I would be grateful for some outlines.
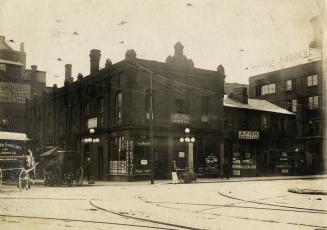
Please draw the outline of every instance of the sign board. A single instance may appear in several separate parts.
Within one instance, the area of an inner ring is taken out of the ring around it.
[[[16,83],[6,82],[0,82],[0,102],[17,103],[25,103],[26,98],[27,99],[30,99],[31,90],[31,86],[27,84]]]
[[[289,171],[288,169],[282,169],[281,172],[282,174],[286,174],[290,172]]]
[[[233,175],[241,176],[240,175],[240,170],[233,170]]]
[[[150,142],[146,141],[139,141],[135,143],[137,144],[135,145],[140,146],[150,146]]]
[[[185,152],[179,152],[179,158],[184,158],[185,156]]]
[[[141,165],[147,165],[148,164],[148,160],[143,159],[142,161],[141,159]]]
[[[190,116],[188,114],[172,113],[171,116],[171,123],[174,124],[189,124],[190,122]]]
[[[92,118],[88,119],[87,125],[88,129],[97,128],[97,117]]]
[[[257,131],[239,131],[239,139],[248,139],[252,140],[257,139],[255,140],[259,139],[259,132]]]

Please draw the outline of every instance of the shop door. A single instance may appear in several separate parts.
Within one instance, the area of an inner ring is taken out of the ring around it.
[[[98,150],[98,180],[103,180],[103,147],[99,147]]]

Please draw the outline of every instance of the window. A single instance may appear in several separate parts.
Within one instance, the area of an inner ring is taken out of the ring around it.
[[[145,100],[145,116],[146,120],[150,120],[150,104],[151,102],[150,97],[151,99],[150,94],[150,90],[148,90],[146,91]],[[154,114],[155,108],[155,99],[154,94],[153,92],[152,101],[152,111]],[[153,114],[152,116],[154,116]]]
[[[0,70],[4,71],[5,73],[6,71],[6,64],[0,63]]]
[[[298,100],[294,99],[292,100],[291,101],[291,111],[293,112],[297,112],[297,101]]]
[[[319,106],[319,97],[317,96],[310,96],[308,99],[308,108],[311,109],[317,109]]]
[[[309,120],[308,125],[307,124],[308,129],[306,130],[306,134],[311,136],[315,136],[319,135],[319,131],[320,131],[319,129],[320,125],[320,121],[318,120]]]
[[[119,92],[116,94],[115,101],[115,115],[116,123],[121,123],[122,119],[122,94],[123,93]]]
[[[209,106],[209,97],[207,96],[202,96],[201,99],[201,113],[202,111],[201,122],[204,123],[208,123]]]
[[[270,94],[275,93],[275,84],[273,83],[274,84],[263,85],[262,88],[261,93],[262,91],[262,95]]]
[[[176,113],[179,113],[184,114],[186,112],[185,105],[185,101],[182,99],[175,99],[175,109]]]
[[[309,76],[307,78],[307,85],[308,87],[318,85],[318,77],[316,73],[315,75]]]
[[[103,126],[104,122],[104,118],[103,114],[104,110],[104,101],[103,97],[100,97],[98,100],[98,125],[99,127]]]
[[[291,91],[296,89],[296,80],[294,79],[290,80],[287,80],[286,83],[286,89],[287,91]]]
[[[87,124],[88,118],[90,114],[90,106],[89,102],[86,102],[84,106],[84,121],[87,128]]]
[[[265,128],[263,129],[268,128],[269,128],[268,118],[266,114],[262,114],[262,120],[261,124],[262,128]]]

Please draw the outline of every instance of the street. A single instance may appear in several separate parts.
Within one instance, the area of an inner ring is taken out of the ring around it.
[[[107,182],[93,186],[71,187],[44,187],[40,185],[35,185],[29,190],[21,192],[13,185],[1,185],[0,190],[0,229],[138,229],[256,229],[327,229],[327,199],[326,195],[311,195],[291,193],[287,190],[291,188],[314,189],[327,190],[326,178],[311,180],[306,179],[263,181],[241,181],[213,183],[171,184],[167,181],[155,181],[155,185],[150,185],[149,182]]]

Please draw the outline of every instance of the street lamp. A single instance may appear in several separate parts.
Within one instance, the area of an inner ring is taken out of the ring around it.
[[[190,130],[191,129],[187,128],[184,130],[186,135],[185,137],[181,137],[180,140],[181,143],[185,143],[184,142],[188,144],[188,171],[191,173],[193,173],[193,143],[195,142],[195,138],[194,137],[190,137]]]
[[[100,139],[98,138],[94,138],[93,135],[95,133],[95,129],[92,128],[89,130],[90,136],[91,137],[85,138],[82,140],[84,143],[89,143],[91,144],[90,149],[90,178],[91,180],[87,183],[92,184],[94,184],[94,181],[91,179],[93,179],[92,174],[92,160],[91,162],[92,157],[91,157],[93,154],[93,143],[99,143],[100,141]]]

